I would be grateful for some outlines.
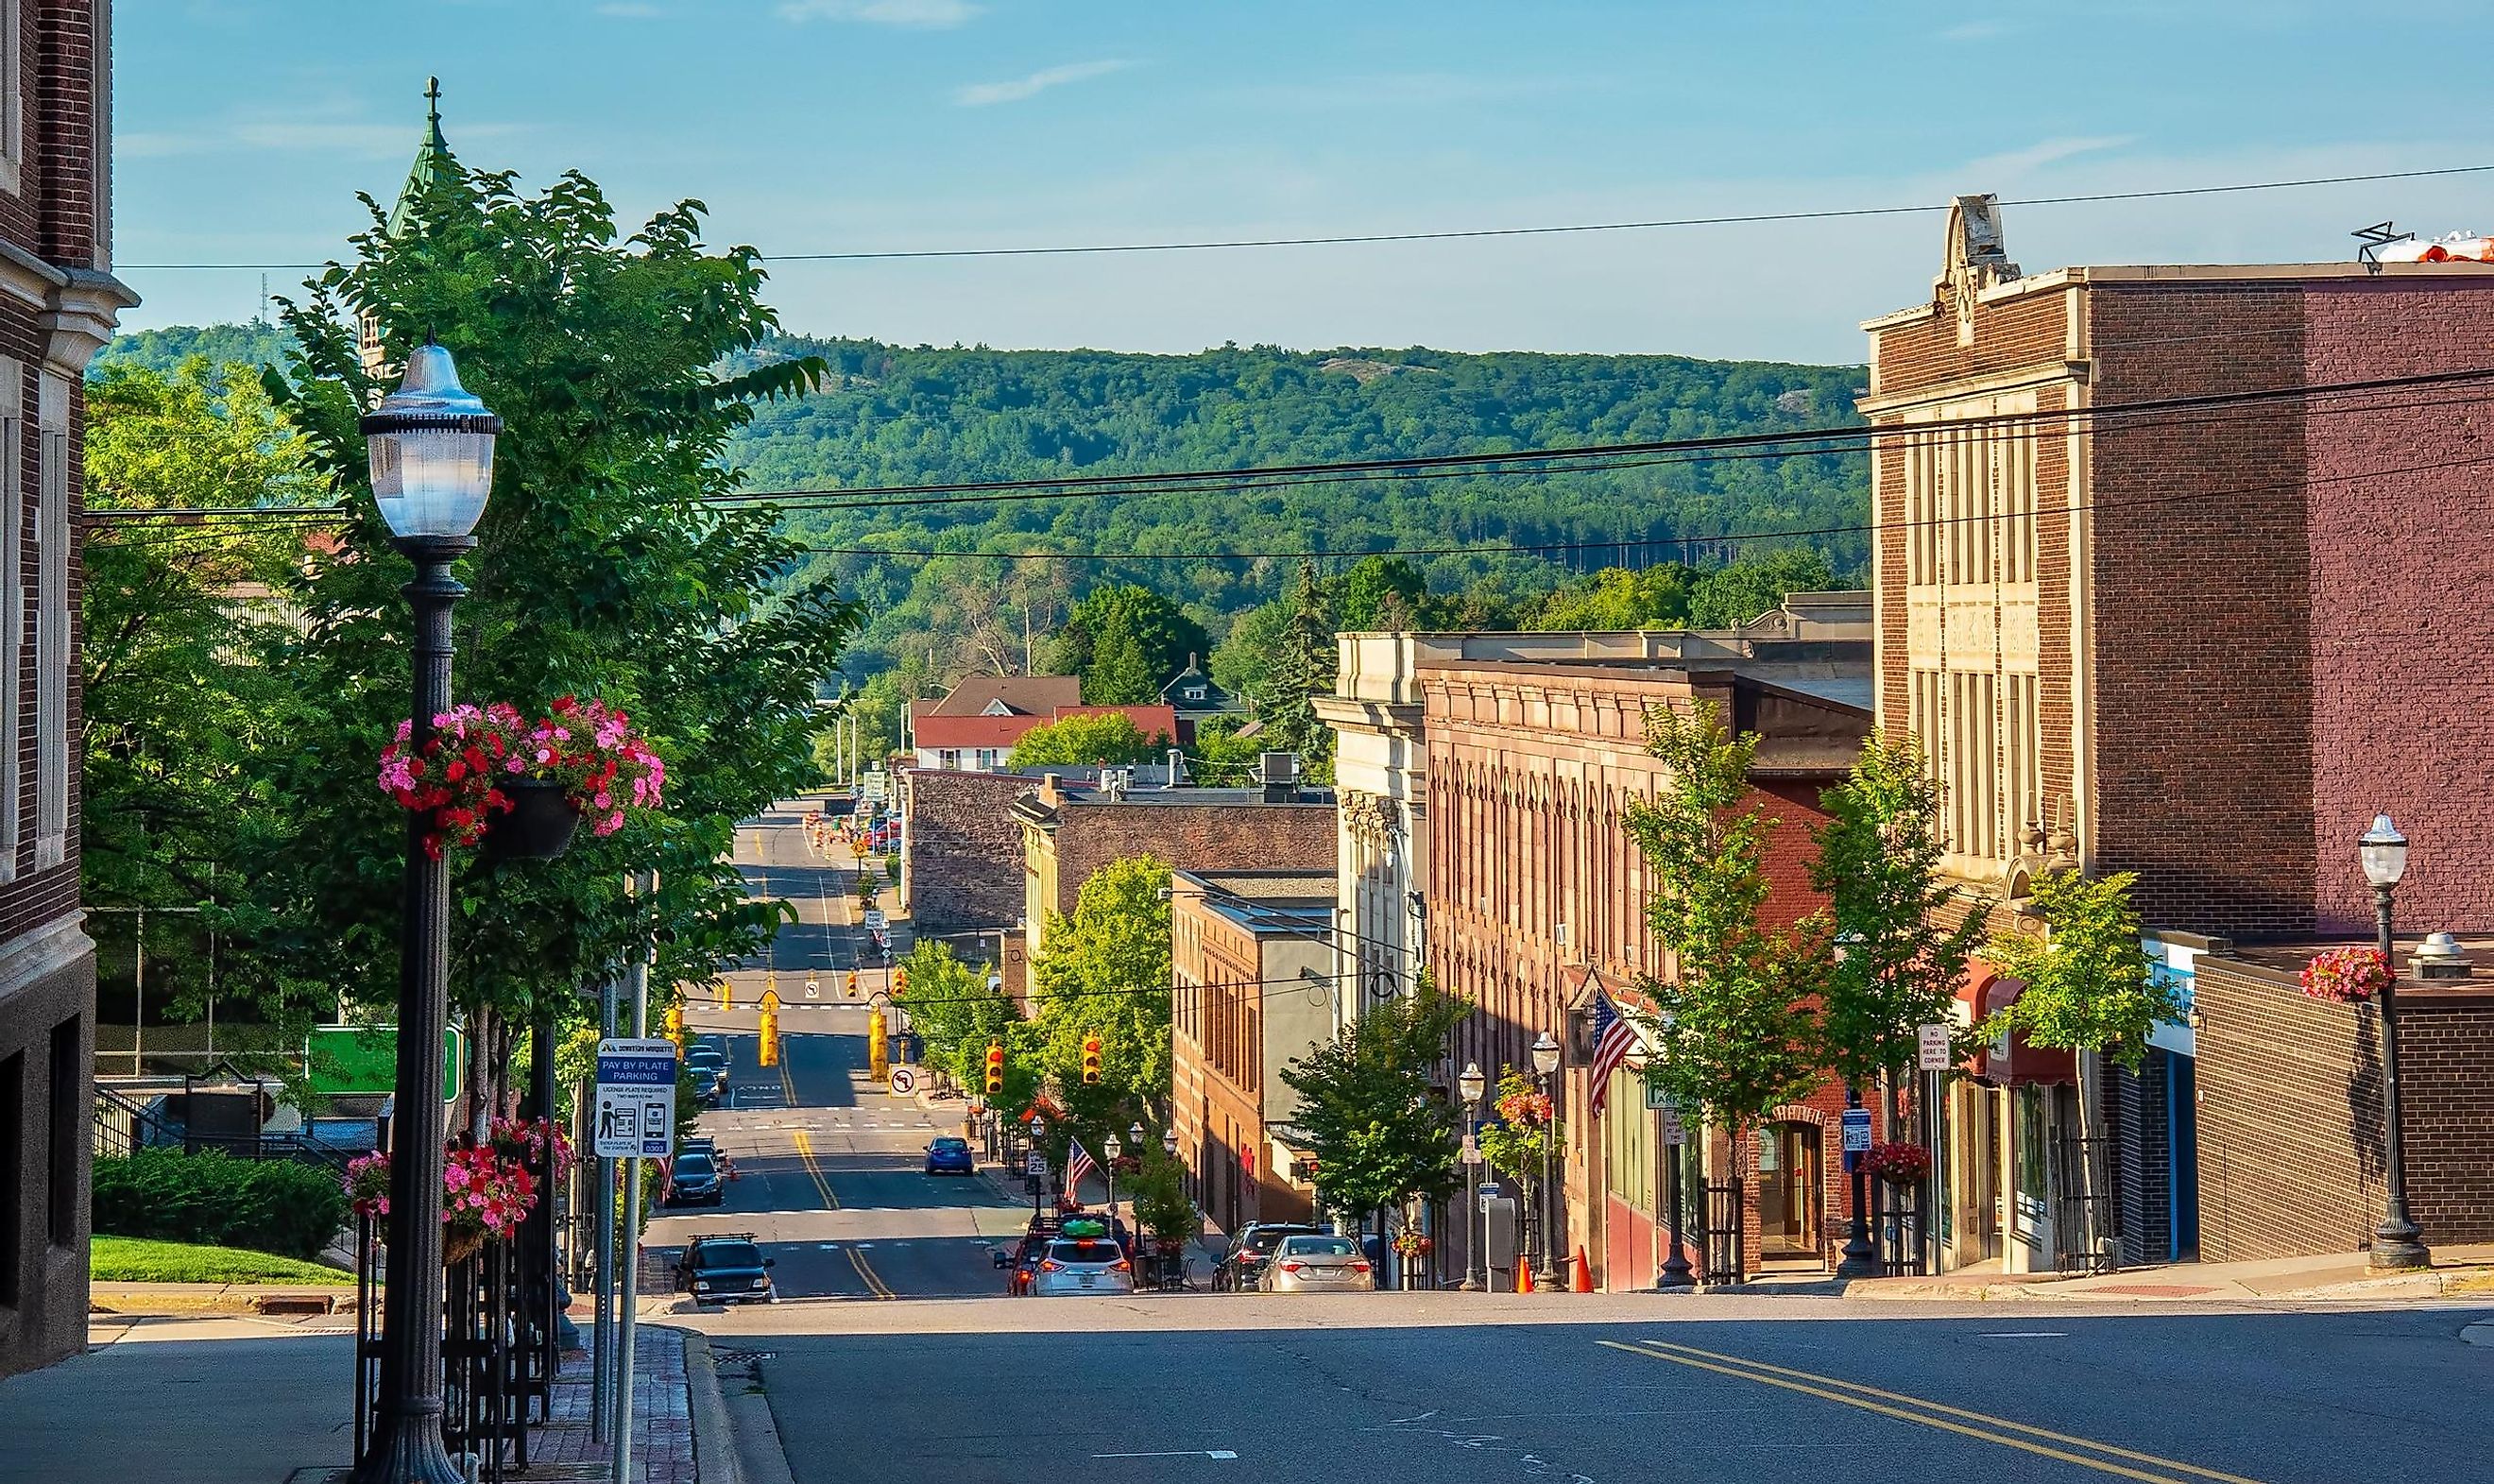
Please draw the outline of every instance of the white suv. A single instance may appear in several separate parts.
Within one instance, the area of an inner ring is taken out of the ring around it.
[[[1038,1296],[1063,1296],[1086,1294],[1132,1294],[1135,1290],[1132,1266],[1117,1243],[1106,1237],[1059,1237],[1051,1241],[1034,1276],[1032,1292]]]

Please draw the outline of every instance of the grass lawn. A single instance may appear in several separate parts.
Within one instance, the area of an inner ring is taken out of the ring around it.
[[[92,1242],[91,1276],[94,1281],[225,1284],[300,1284],[348,1285],[354,1280],[347,1271],[269,1254],[223,1247],[99,1235]]]

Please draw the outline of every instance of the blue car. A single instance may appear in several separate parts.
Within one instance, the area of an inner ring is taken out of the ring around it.
[[[925,1173],[928,1175],[947,1174],[972,1175],[977,1171],[975,1159],[966,1140],[957,1136],[944,1136],[933,1139],[927,1147]]]

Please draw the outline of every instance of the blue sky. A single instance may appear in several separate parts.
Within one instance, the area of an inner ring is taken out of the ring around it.
[[[2223,1],[2056,5],[1570,3],[993,0],[125,0],[116,8],[118,255],[125,263],[321,259],[361,221],[352,193],[395,191],[417,137],[427,73],[442,76],[447,135],[465,161],[543,180],[576,167],[604,185],[627,220],[681,196],[710,204],[714,239],[788,252],[1391,231],[1906,204],[1985,189],[2013,198],[2494,163],[2494,7],[2417,0],[2395,7]],[[791,329],[923,342],[1181,351],[1230,342],[1627,351],[1853,361],[1865,354],[1857,321],[1921,298],[1940,257],[1940,219],[1918,217],[1464,242],[1125,257],[782,265],[772,292]],[[2031,271],[2067,262],[2316,260],[2349,257],[2349,229],[2387,217],[2426,232],[2494,227],[2494,173],[2435,180],[2005,212],[2011,256]],[[249,317],[259,306],[259,275],[138,271],[133,326]]]

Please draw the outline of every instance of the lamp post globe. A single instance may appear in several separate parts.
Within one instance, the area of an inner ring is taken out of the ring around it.
[[[2406,1196],[2398,1050],[2396,991],[2397,970],[2393,956],[2393,895],[2407,865],[2408,841],[2387,813],[2381,813],[2358,841],[2359,865],[2376,897],[2376,945],[2388,972],[2379,995],[2379,1037],[2383,1098],[2385,1168],[2385,1214],[2373,1237],[2367,1262],[2376,1270],[2415,1270],[2430,1266],[2431,1255],[2410,1214]]]
[[[1103,1148],[1106,1158],[1112,1163],[1122,1156],[1124,1145],[1115,1134],[1112,1133],[1105,1137]]]
[[[1173,1129],[1165,1131],[1161,1142],[1165,1155],[1172,1159],[1176,1156],[1178,1148],[1178,1138]]]
[[[369,1441],[352,1473],[356,1484],[456,1484],[464,1477],[443,1445],[441,1209],[443,1197],[444,1066],[439,1053],[447,1015],[448,866],[425,848],[427,816],[410,811],[407,822],[394,1105],[398,1110],[389,1192],[392,1232],[386,1248],[379,1402]],[[452,606],[467,591],[450,574],[450,563],[474,545],[471,533],[490,495],[494,447],[502,421],[461,386],[449,351],[429,341],[411,354],[402,384],[360,421],[377,507],[397,548],[416,569],[404,590],[413,618],[412,690],[409,747],[422,748],[451,703]]]
[[[1457,1079],[1459,1091],[1465,1103],[1475,1106],[1480,1103],[1486,1088],[1486,1078],[1476,1062],[1470,1062]]]
[[[1551,1033],[1544,1029],[1530,1048],[1533,1065],[1537,1075],[1548,1077],[1558,1070],[1561,1053],[1560,1045]]]

